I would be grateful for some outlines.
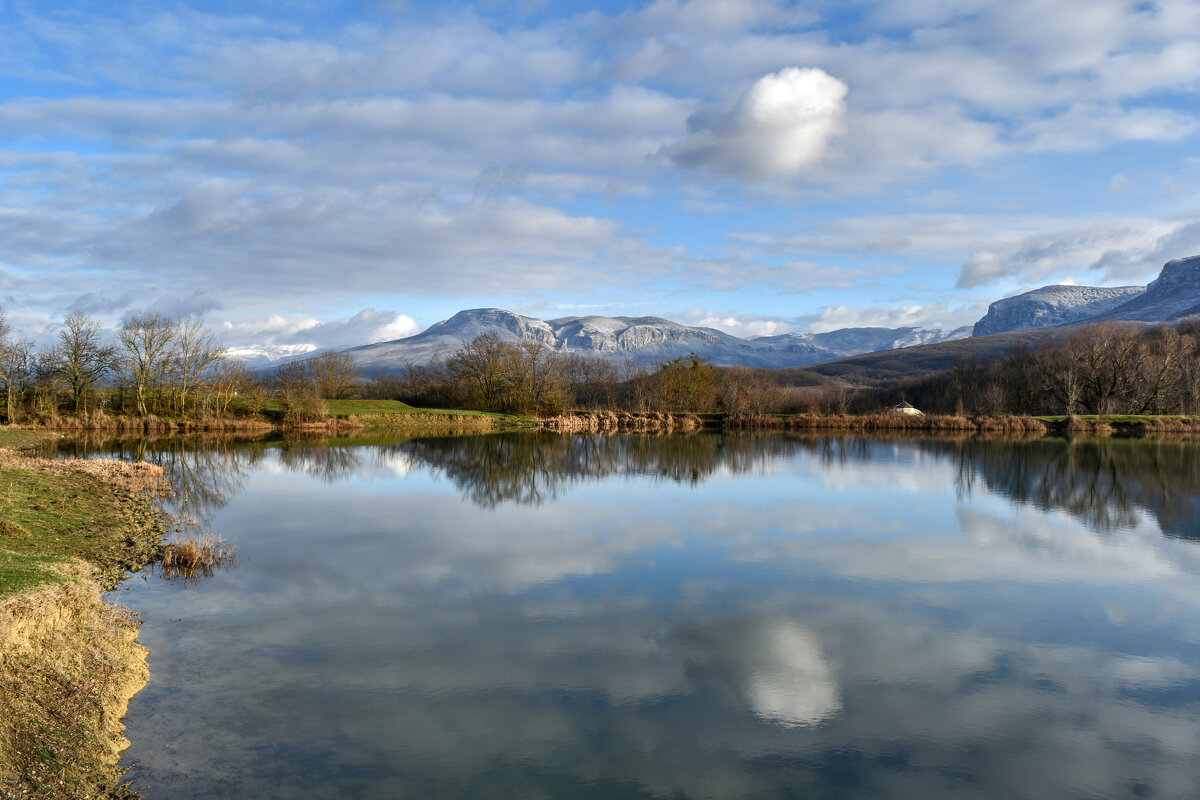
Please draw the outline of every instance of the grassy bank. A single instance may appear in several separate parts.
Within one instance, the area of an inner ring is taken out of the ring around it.
[[[313,413],[295,414],[282,399],[267,399],[250,412],[217,416],[179,418],[118,416],[95,412],[80,417],[64,416],[22,423],[22,429],[33,431],[50,431],[77,434],[105,433],[129,436],[152,436],[202,433],[257,434],[274,430],[335,431],[362,428],[456,432],[468,432],[517,429],[537,426],[536,420],[493,412],[470,410],[417,408],[398,401],[386,400],[326,400]]]
[[[145,650],[136,644],[137,622],[129,615],[102,602],[101,589],[113,586],[127,570],[143,566],[156,557],[165,525],[144,494],[161,487],[163,470],[155,465],[92,461],[55,461],[23,457],[8,449],[0,450],[0,796],[7,798],[65,799],[125,797],[129,792],[119,786],[119,757],[126,746],[121,719],[129,699],[146,682]],[[4,431],[0,444],[32,444],[29,433]]]

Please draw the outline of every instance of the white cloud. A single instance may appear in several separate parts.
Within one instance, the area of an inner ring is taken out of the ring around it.
[[[854,291],[901,271],[898,255],[928,258],[963,288],[1063,280],[1143,282],[1168,258],[1196,252],[1195,197],[1157,197],[1141,218],[1071,217],[1070,203],[1104,200],[1074,174],[1055,176],[1056,153],[1071,152],[1082,173],[1168,176],[1186,188],[1173,155],[1200,131],[1193,107],[1200,84],[1200,6],[1190,0],[1149,5],[1110,0],[914,0],[908,3],[850,2],[855,29],[785,0],[657,0],[625,12],[544,10],[531,18],[497,9],[389,16],[374,9],[335,25],[306,27],[277,3],[246,4],[244,13],[217,16],[180,7],[150,13],[117,5],[47,10],[26,3],[0,31],[0,73],[29,84],[0,104],[0,257],[6,305],[47,320],[74,306],[111,316],[146,307],[243,321],[243,307],[279,309],[293,318],[435,296],[515,295],[529,304],[571,305],[599,287],[672,297],[674,307],[714,306],[744,334],[764,290],[792,295],[819,289]],[[728,235],[753,213],[793,207],[808,236]],[[1064,198],[1059,218],[1006,210],[1043,204],[1040,179],[1024,185],[1031,154]],[[989,213],[909,216],[907,193]],[[697,211],[711,215],[702,236],[669,221]],[[724,302],[698,292],[760,293]],[[1138,165],[1113,144],[1137,142]],[[937,292],[952,288],[927,274],[919,278]],[[865,198],[877,214],[850,206]],[[816,226],[834,212],[847,218]]]
[[[759,336],[769,336],[791,332],[794,326],[782,319],[760,317],[727,313],[723,314],[707,310],[690,310],[679,315],[680,320],[692,325],[713,328],[744,338],[751,338]]]
[[[1080,272],[1092,272],[1105,282],[1122,281],[1144,284],[1155,277],[1165,262],[1171,258],[1192,254],[1200,244],[1200,225],[1144,219],[1109,219],[1091,221],[1068,228],[1051,228],[1008,242],[995,242],[993,247],[976,251],[964,262],[957,284],[960,288],[973,288],[1006,279],[1015,279],[1027,285],[1040,286]]]
[[[847,84],[819,69],[789,67],[758,79],[727,112],[704,111],[688,119],[689,135],[663,152],[685,167],[701,167],[737,177],[762,178],[788,178],[814,166],[826,157],[831,141],[843,130]]]
[[[216,329],[222,341],[230,345],[232,354],[251,361],[271,360],[326,349],[338,349],[406,337],[417,333],[420,327],[411,316],[391,311],[379,311],[369,307],[348,318],[339,318],[323,321],[303,315],[291,317],[280,314],[234,322],[226,322]]]
[[[1097,149],[1114,142],[1129,141],[1175,142],[1190,137],[1200,128],[1200,119],[1170,109],[1156,108],[1125,109],[1115,106],[1101,106],[1093,104],[1076,104],[1053,116],[1029,124],[1018,130],[1015,138],[1027,140],[1029,149],[1036,151],[1074,152]]]

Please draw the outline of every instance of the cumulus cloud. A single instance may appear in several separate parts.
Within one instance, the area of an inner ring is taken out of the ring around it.
[[[760,78],[725,112],[706,110],[693,115],[688,121],[688,137],[664,150],[667,155],[682,166],[707,169],[736,177],[763,178],[785,178],[795,176],[826,158],[831,141],[843,131],[848,85],[820,69],[790,67]]]

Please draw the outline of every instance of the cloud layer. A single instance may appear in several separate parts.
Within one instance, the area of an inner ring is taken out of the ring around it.
[[[983,299],[1057,279],[1142,284],[1167,260],[1196,251],[1200,166],[1192,157],[1198,124],[1200,2],[1189,0],[1134,5],[1116,0],[1072,2],[849,4],[842,14],[777,0],[660,0],[607,9],[372,6],[350,16],[335,4],[248,3],[235,15],[182,4],[150,12],[67,3],[6,6],[0,11],[0,302],[34,335],[76,307],[114,324],[124,314],[150,307],[250,329],[264,311],[336,324],[366,308],[393,308],[426,326],[463,305],[597,303],[628,312],[721,308],[738,318],[804,319],[833,309],[944,308],[961,323]],[[648,295],[663,298],[656,309],[635,308]]]

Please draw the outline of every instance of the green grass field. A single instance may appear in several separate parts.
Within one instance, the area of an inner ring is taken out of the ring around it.
[[[396,400],[371,400],[344,399],[340,400],[325,400],[327,414],[341,418],[364,415],[406,415],[413,414],[459,416],[482,416],[499,418],[506,416],[498,413],[481,411],[416,408]]]
[[[163,526],[150,504],[99,473],[105,468],[93,461],[85,471],[69,462],[53,463],[10,455],[0,458],[0,597],[66,579],[51,566],[77,557],[98,566],[110,579],[146,559]]]

